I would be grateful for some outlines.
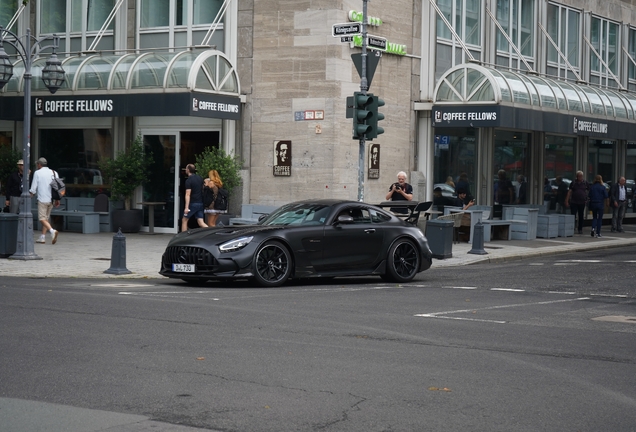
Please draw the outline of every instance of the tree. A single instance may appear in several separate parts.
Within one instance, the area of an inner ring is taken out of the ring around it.
[[[217,171],[225,187],[231,195],[233,189],[242,183],[242,179],[240,175],[240,171],[243,165],[241,158],[232,154],[227,154],[224,150],[214,147],[206,147],[202,153],[195,156],[195,160],[198,173],[204,178],[208,177],[209,171],[213,169]]]

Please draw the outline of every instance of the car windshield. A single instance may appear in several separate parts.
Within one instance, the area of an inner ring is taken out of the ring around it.
[[[261,225],[269,226],[276,225],[324,225],[331,209],[330,207],[322,204],[300,203],[296,203],[283,206],[258,223]]]

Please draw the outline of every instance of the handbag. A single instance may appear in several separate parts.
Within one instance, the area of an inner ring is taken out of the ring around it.
[[[57,201],[61,200],[63,196],[65,196],[66,191],[65,184],[62,179],[58,177],[56,172],[54,171],[54,175],[50,185],[51,187],[51,195],[53,200]]]

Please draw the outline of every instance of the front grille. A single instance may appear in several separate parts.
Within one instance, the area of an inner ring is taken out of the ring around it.
[[[197,247],[179,246],[174,246],[172,247],[168,247],[163,257],[164,267],[171,268],[172,263],[187,264],[192,264],[196,265],[196,272],[209,272],[214,271],[218,263],[211,253],[205,249]]]

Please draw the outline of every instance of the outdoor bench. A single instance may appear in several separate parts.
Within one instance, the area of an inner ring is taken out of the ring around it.
[[[539,209],[535,208],[509,207],[503,207],[503,219],[511,222],[510,228],[511,232],[510,237],[514,240],[534,240],[537,236],[537,225]]]

